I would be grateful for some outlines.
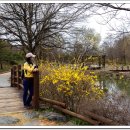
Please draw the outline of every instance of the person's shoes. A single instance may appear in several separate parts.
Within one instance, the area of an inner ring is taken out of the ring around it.
[[[28,106],[27,105],[23,105],[25,106],[23,107],[27,109]]]
[[[34,107],[30,104],[28,105],[26,105],[27,110],[28,109],[32,109]]]

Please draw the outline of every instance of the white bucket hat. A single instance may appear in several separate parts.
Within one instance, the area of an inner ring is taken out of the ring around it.
[[[31,57],[35,58],[36,56],[37,55],[33,55],[31,52],[26,54],[26,58],[30,58]]]

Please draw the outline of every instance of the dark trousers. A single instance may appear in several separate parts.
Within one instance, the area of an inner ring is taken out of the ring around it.
[[[29,106],[32,100],[33,92],[33,78],[30,78],[26,79],[26,77],[23,81],[24,90],[23,93],[23,102],[24,106]]]

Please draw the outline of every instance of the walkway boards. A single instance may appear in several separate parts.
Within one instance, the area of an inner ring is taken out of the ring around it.
[[[0,114],[4,113],[17,112],[23,111],[25,110],[23,106],[22,97],[22,90],[18,90],[18,89],[14,87],[15,88],[11,87],[7,87],[9,88],[0,88]]]

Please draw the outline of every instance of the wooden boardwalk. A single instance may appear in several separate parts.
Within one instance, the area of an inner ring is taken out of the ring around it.
[[[15,86],[14,88],[12,87],[9,87],[5,88],[0,88],[0,114],[4,113],[17,112],[23,111],[25,110],[23,106],[22,97],[22,90],[18,90]]]

